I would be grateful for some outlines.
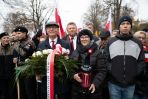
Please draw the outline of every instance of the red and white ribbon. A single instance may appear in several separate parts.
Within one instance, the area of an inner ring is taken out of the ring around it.
[[[57,43],[56,48],[56,49],[51,51],[49,54],[47,58],[47,99],[54,99],[54,60],[55,54],[62,55],[63,54],[62,51],[64,50],[59,43],[58,45]],[[68,50],[65,49],[65,53],[69,53],[67,52],[66,51]]]
[[[54,59],[56,50],[55,52],[55,50],[53,51],[48,55],[47,60],[47,99],[54,99]]]
[[[145,53],[145,61],[148,62],[148,53]]]

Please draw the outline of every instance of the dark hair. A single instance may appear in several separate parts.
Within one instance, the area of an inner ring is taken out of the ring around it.
[[[144,30],[142,31],[148,32],[148,28],[145,28],[141,30]]]
[[[93,36],[92,32],[90,30],[86,29],[82,29],[78,34],[78,43],[80,43],[80,37],[83,35],[87,35],[91,38],[89,39],[92,40]]]
[[[101,31],[101,32],[99,36],[101,38],[106,38],[110,36],[110,31],[106,30],[105,30]]]

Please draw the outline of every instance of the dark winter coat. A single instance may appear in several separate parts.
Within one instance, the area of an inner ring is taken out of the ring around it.
[[[148,52],[148,46],[145,50],[145,54],[146,66],[144,69],[143,73],[142,71],[141,74],[136,78],[138,78],[136,82],[136,84],[135,93],[139,95],[144,95],[148,96],[148,56],[147,58]]]
[[[144,54],[143,48],[141,42],[137,39],[132,36],[132,34],[127,35],[123,35],[119,34],[117,36],[110,39],[108,43],[106,48],[106,52],[108,57],[108,63],[109,77],[109,81],[122,87],[126,87],[126,86],[135,84],[137,75],[140,74],[141,70],[142,72],[144,67],[145,67]]]
[[[69,85],[67,80],[64,80],[63,84],[59,83],[58,80],[55,79],[55,94],[67,93],[65,92],[69,91]],[[52,49],[52,48],[49,43],[49,39],[46,39],[46,40],[40,43],[38,47],[38,50],[51,49]],[[56,44],[60,44],[63,48],[68,49],[70,48],[68,43],[65,41],[59,38],[58,39]],[[43,91],[42,89],[43,93],[47,94],[47,89],[46,91],[47,87],[47,78],[45,75],[42,79],[42,85]]]
[[[15,64],[13,62],[13,58],[17,58],[17,52],[16,51],[12,46],[8,45],[4,47],[1,45],[0,46],[0,79],[10,79],[11,77],[11,80],[14,75],[15,71],[14,67],[15,69]]]
[[[98,46],[96,43],[92,42],[91,41],[90,45],[85,47],[80,44],[78,44],[78,46],[76,50],[72,53],[71,58],[75,59],[76,60],[80,60],[78,61],[82,64],[79,65],[79,69],[74,72],[76,73],[73,73],[72,77],[73,79],[74,74],[81,72],[81,66],[84,65],[89,64],[92,68],[92,72],[91,70],[92,75],[91,79],[91,83],[95,84],[96,89],[95,93],[90,96],[91,98],[88,97],[88,99],[95,99],[99,98],[98,96],[100,92],[99,92],[100,90],[99,89],[106,75],[106,58],[105,54],[103,54],[99,51]],[[80,83],[75,80],[73,80],[73,84],[72,88],[73,86],[72,92],[73,96],[71,97],[76,97],[71,99],[78,99],[81,97],[77,95],[80,93],[81,93],[82,90],[80,89],[83,89],[80,84]],[[90,50],[92,50],[92,53],[87,52]],[[86,57],[89,56],[89,58]]]

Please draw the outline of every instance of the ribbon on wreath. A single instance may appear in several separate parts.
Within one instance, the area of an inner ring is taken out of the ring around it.
[[[56,47],[56,49],[52,51],[51,52],[47,57],[47,75],[46,73],[47,77],[47,99],[54,99],[54,62],[55,54],[57,54],[61,55],[62,53],[62,48],[60,44],[57,44]]]
[[[54,99],[54,59],[56,50],[55,52],[55,50],[53,51],[48,55],[47,60],[47,99]]]

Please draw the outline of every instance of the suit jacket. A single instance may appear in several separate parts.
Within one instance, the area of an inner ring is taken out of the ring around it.
[[[68,80],[64,80],[64,82],[62,84],[58,82],[59,81],[55,79],[55,86],[54,84],[55,90],[55,94],[59,94],[68,92],[69,90],[70,85],[69,84]],[[52,48],[49,43],[49,39],[46,39],[46,40],[40,43],[38,47],[38,50],[51,49],[52,49]],[[65,41],[59,38],[58,37],[56,45],[57,44],[59,44],[66,49],[69,49],[70,48],[68,43]],[[42,93],[47,93],[47,89],[46,91],[47,87],[47,78],[45,75],[42,79],[42,85],[40,85],[44,88],[40,88],[44,90],[41,90],[44,92]]]
[[[66,41],[67,41],[70,47],[70,56],[74,50],[73,51],[72,45],[70,41],[69,35],[67,35],[62,39]],[[77,43],[77,41],[75,42]],[[75,45],[77,46],[77,44]]]

